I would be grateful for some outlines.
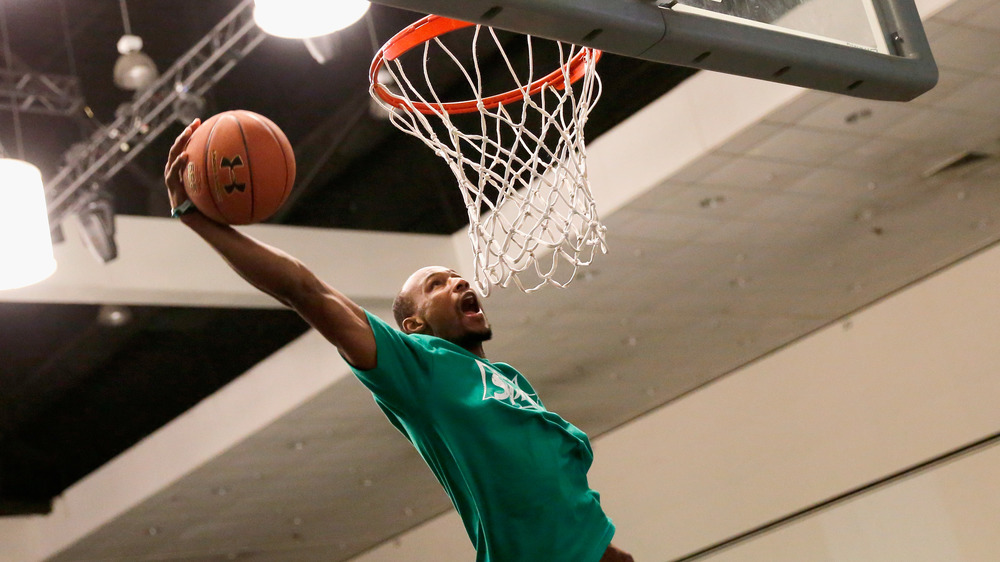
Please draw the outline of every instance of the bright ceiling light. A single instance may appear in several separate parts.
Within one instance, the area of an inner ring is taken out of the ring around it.
[[[0,157],[0,290],[19,288],[39,282],[51,276],[56,267],[52,246],[45,196],[40,172],[37,167],[25,161]]]
[[[268,34],[280,37],[301,39],[326,35],[348,27],[360,20],[371,6],[367,0],[255,0],[254,18],[258,26]]]

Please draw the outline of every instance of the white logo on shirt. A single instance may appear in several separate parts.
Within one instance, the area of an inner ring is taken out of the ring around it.
[[[497,371],[493,367],[477,361],[482,376],[483,386],[483,401],[493,399],[520,409],[529,408],[542,409],[531,395],[520,388],[516,376],[513,381]],[[489,370],[489,378],[486,374]]]

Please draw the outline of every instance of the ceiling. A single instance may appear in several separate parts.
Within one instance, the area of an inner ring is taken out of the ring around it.
[[[691,71],[610,57],[601,63],[606,94],[588,126],[597,190],[631,192],[606,215],[611,252],[568,289],[525,295],[498,290],[486,306],[499,335],[487,352],[527,373],[549,405],[595,437],[1000,240],[1000,1],[957,0],[926,24],[942,73],[938,88],[909,104],[878,103],[812,92],[798,93],[722,141],[696,150],[684,144],[700,132],[678,122],[664,132],[658,102],[618,129],[614,127],[663,95],[680,94]],[[132,320],[123,328],[98,323],[100,303],[17,302],[0,302],[0,514],[42,513],[63,490],[221,388],[302,334],[306,328],[292,313],[274,309],[156,306],[156,302],[130,307]],[[346,377],[94,531],[52,559],[57,560],[346,560],[450,508],[448,501],[420,460],[383,420],[360,385]],[[464,211],[447,174],[428,152],[367,112],[365,72],[372,51],[366,28],[357,26],[345,32],[342,55],[324,67],[314,62],[301,44],[269,38],[211,91],[209,111],[241,107],[269,115],[287,131],[303,169],[318,170],[281,221],[289,225],[438,234],[461,230]],[[120,26],[116,2],[66,2],[77,74],[97,121],[109,121],[128,94],[115,89],[110,78]],[[199,2],[164,1],[131,5],[132,25],[162,69],[209,30],[236,2]],[[8,1],[13,49],[23,63],[40,72],[69,73],[65,46],[38,31],[58,27],[59,2]],[[164,154],[178,123],[109,185],[122,214],[165,216],[166,205],[158,180]],[[59,167],[59,155],[80,138],[86,119],[32,117],[25,117],[25,154],[49,175]],[[381,41],[417,15],[373,6],[372,20]],[[719,120],[738,118],[735,105],[712,106],[710,90],[703,97],[679,100]],[[344,139],[330,151],[318,151],[310,144]],[[10,146],[8,123],[0,120],[0,141]],[[677,170],[660,164],[688,153]],[[644,159],[643,171],[615,165]],[[245,87],[268,75],[267,87]],[[172,25],[159,23],[168,9]]]

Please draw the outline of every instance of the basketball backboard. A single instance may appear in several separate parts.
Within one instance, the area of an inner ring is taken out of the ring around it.
[[[377,3],[479,23],[502,29],[593,47],[612,53],[649,60],[728,73],[864,98],[903,101],[912,99],[935,86],[938,73],[913,0],[664,0],[373,0]]]

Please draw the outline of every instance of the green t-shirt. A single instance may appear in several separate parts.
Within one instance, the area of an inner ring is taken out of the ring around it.
[[[554,413],[547,411],[526,379],[508,364],[489,362],[441,338],[400,332],[368,313],[377,346],[377,368],[367,371],[353,370],[370,391],[389,420],[414,445],[450,496],[476,549],[478,562],[598,562],[612,538],[615,528],[601,508],[598,493],[590,489],[586,476],[594,456],[588,438],[583,432]]]

